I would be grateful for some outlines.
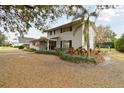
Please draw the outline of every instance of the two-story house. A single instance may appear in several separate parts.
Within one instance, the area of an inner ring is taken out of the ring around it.
[[[86,45],[84,45],[84,40],[83,29],[82,31],[83,27],[82,25],[81,27],[77,29],[78,25],[81,24],[81,19],[80,19],[73,21],[69,23],[64,24],[50,29],[45,30],[44,32],[47,32],[47,37],[49,40],[47,46],[49,51],[50,50],[57,48],[70,48],[72,47],[77,48],[83,46],[85,49],[86,47]],[[90,48],[93,49],[94,47],[94,40],[95,32],[90,26],[89,31],[90,29],[89,33],[90,43]],[[74,31],[75,31],[75,35],[74,32]],[[78,31],[76,31],[74,30],[76,30]]]

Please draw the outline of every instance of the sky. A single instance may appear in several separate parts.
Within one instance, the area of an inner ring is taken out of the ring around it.
[[[119,6],[115,9],[107,9],[102,11],[99,16],[97,20],[96,21],[96,25],[99,26],[99,25],[110,26],[111,30],[116,33],[117,36],[115,37],[119,38],[124,32],[124,6]],[[39,38],[43,36],[47,37],[45,36],[47,36],[46,32],[45,34],[41,33],[43,32],[38,30],[37,29],[33,27],[31,28],[30,28],[28,32],[25,36],[26,37]],[[60,18],[50,27],[53,27],[61,25],[66,23],[71,22],[72,19],[71,18],[69,19],[66,18],[66,16],[64,16]],[[10,41],[14,39],[12,38],[16,38],[15,37],[14,33],[8,33],[5,35],[9,36],[9,39]],[[87,8],[91,7],[90,8],[90,9],[94,7],[95,6],[84,6]]]

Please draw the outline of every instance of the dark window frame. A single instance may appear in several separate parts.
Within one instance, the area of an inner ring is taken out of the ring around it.
[[[60,48],[62,48],[62,41],[60,41]]]
[[[63,33],[62,28],[61,28],[60,32]]]
[[[66,32],[72,31],[72,26],[64,28],[61,28],[61,33]]]
[[[72,25],[70,28],[70,31],[72,31]]]
[[[69,40],[69,48],[72,48],[72,40]]]
[[[50,31],[50,35],[52,35],[52,31]]]
[[[56,30],[54,30],[54,36],[56,34]]]

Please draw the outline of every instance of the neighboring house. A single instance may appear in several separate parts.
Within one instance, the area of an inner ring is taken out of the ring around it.
[[[32,48],[38,50],[40,49],[45,50],[47,49],[47,43],[48,39],[45,37],[40,37],[42,38],[32,40],[31,42],[30,40],[30,48]]]
[[[70,48],[72,47],[77,48],[82,46],[83,47],[86,49],[86,45],[84,45],[84,39],[83,30],[82,30],[83,28],[81,27],[78,29],[77,30],[75,33],[75,34],[74,36],[74,32],[78,26],[79,25],[81,24],[81,20],[79,19],[80,20],[76,20],[69,23],[58,26],[57,27],[45,30],[44,32],[47,32],[47,36],[49,40],[48,41],[48,45],[47,43],[48,50],[52,50],[56,48]],[[95,32],[92,28],[91,26],[89,29],[90,46],[91,49],[95,48],[94,47],[94,40]]]
[[[30,43],[30,41],[31,41],[35,38],[23,37],[19,37],[16,39],[17,40],[12,43],[13,46],[19,46],[23,45],[27,47],[29,47]]]

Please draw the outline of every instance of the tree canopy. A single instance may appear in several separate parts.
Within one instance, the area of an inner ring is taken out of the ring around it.
[[[96,36],[96,43],[101,43],[110,42],[114,41],[112,40],[115,39],[116,34],[111,30],[109,26],[103,26],[101,25],[97,27]]]
[[[32,25],[36,27],[37,29],[42,30],[47,28],[48,26],[49,28],[49,23],[50,23],[56,20],[60,17],[65,14],[69,17],[69,16],[75,16],[76,19],[77,18],[79,17],[74,15],[76,15],[80,13],[79,11],[81,10],[83,11],[82,16],[84,15],[87,10],[86,8],[85,8],[81,5],[59,5],[61,6],[57,5],[0,5],[0,26],[6,31],[16,32],[17,31],[21,34],[19,35],[23,35],[24,32],[25,34]],[[102,6],[98,5],[100,6],[97,6],[97,9],[101,9],[101,10],[105,8],[109,8],[114,7],[110,5],[108,6],[106,5]],[[96,13],[94,12],[93,12],[94,14]]]
[[[124,34],[122,34],[122,36],[118,39],[115,41],[115,48],[119,51],[124,52]]]
[[[55,6],[39,6],[23,5],[8,5],[10,6],[3,5],[5,6],[0,6],[0,26],[3,27],[5,31],[9,31],[13,32],[18,31],[21,35],[26,32],[27,32],[27,30],[31,27],[31,23],[33,23],[33,24],[37,29],[42,30],[40,29],[45,29],[47,27],[47,23],[54,21],[55,19],[61,16],[62,12],[60,8],[61,8],[63,7]]]
[[[96,45],[100,47],[99,48],[103,46],[104,44],[104,47],[107,43],[107,45],[115,43],[114,42],[116,34],[113,32],[109,26],[105,26],[101,25],[97,27],[95,41],[95,47]]]

